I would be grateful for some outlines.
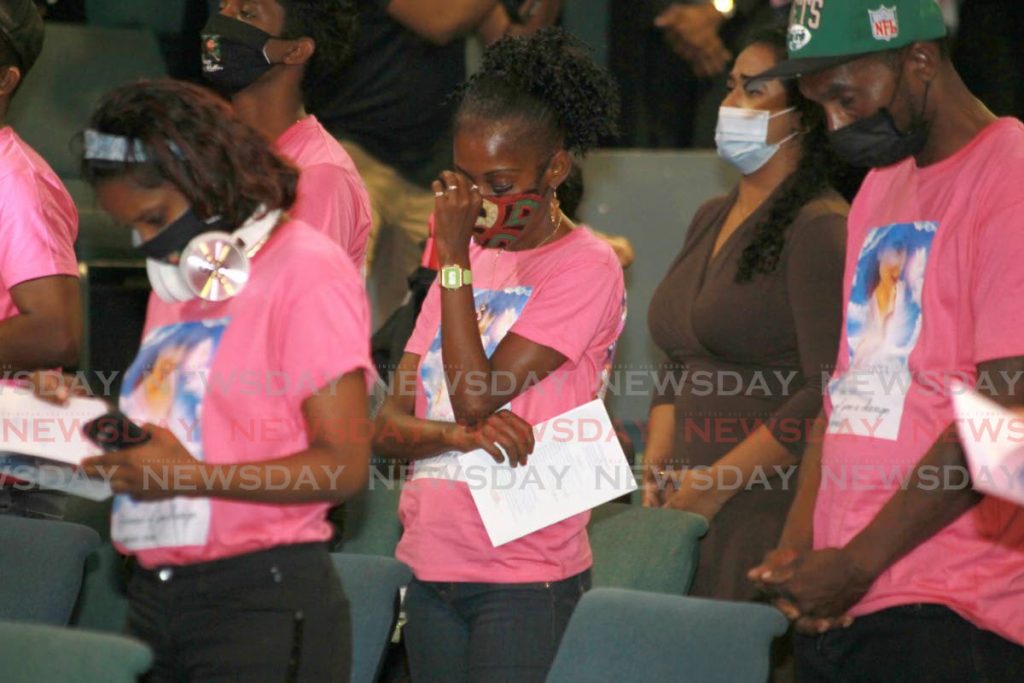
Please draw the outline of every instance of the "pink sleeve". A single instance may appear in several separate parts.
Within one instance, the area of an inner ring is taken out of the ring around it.
[[[59,192],[31,173],[13,173],[0,178],[0,277],[4,289],[9,290],[17,285],[30,280],[57,275],[79,275],[74,249],[74,242],[77,231],[77,213],[69,196]]]
[[[426,353],[436,337],[440,320],[440,292],[439,285],[436,280],[431,287],[424,301],[413,332],[406,345],[405,352],[421,356]]]
[[[974,362],[978,363],[998,359],[1024,356],[1024,267],[1024,202],[1020,202],[996,213],[987,219],[983,234],[978,243],[973,277],[972,300],[974,311]]]
[[[590,347],[603,325],[620,323],[624,294],[623,268],[611,256],[606,260],[589,260],[571,265],[540,284],[510,332],[560,353],[573,365],[577,365]]]
[[[296,201],[290,213],[295,218],[307,223],[318,231],[323,233],[342,246],[352,259],[357,268],[361,268],[364,261],[370,224],[369,200],[364,188],[353,182],[352,178],[339,167],[329,164],[319,164],[301,170]]]
[[[282,327],[281,369],[291,381],[286,384],[306,393],[299,398],[307,398],[312,389],[319,388],[344,375],[360,369],[366,372],[368,385],[376,377],[370,351],[370,327],[368,302],[354,269],[308,292],[288,307],[288,316]]]

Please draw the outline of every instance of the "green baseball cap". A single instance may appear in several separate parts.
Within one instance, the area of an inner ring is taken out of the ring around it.
[[[918,41],[936,40],[948,34],[938,0],[794,0],[791,8],[788,31],[788,60],[757,76],[755,80],[794,78],[824,70],[856,59],[868,54],[899,48]]]

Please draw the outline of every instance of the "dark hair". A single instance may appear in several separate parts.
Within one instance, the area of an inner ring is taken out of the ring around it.
[[[17,67],[21,69],[21,62],[20,58],[7,38],[1,31],[0,33],[0,67]],[[24,73],[21,75],[24,77]]]
[[[262,135],[240,121],[226,102],[201,87],[178,81],[164,79],[138,82],[120,87],[105,95],[91,119],[89,127],[100,132],[142,141],[148,160],[140,164],[133,161],[119,162],[82,159],[82,176],[93,185],[108,180],[129,176],[145,187],[155,187],[169,181],[186,197],[197,214],[204,219],[222,215],[230,226],[240,226],[262,205],[270,209],[289,209],[294,202],[299,174],[296,169],[275,155]]]
[[[531,137],[554,149],[561,145],[571,152],[581,155],[616,135],[619,110],[618,90],[610,74],[594,62],[581,42],[559,28],[545,28],[528,37],[505,37],[485,51],[481,70],[467,81],[458,94],[460,101],[456,114],[456,123],[475,118],[494,120],[518,119],[531,126]]]
[[[558,197],[560,201],[560,207],[567,217],[574,222],[578,220],[578,211],[583,199],[585,191],[583,172],[579,164],[574,163],[565,179],[558,189]]]
[[[787,230],[804,206],[830,189],[842,166],[829,143],[823,111],[817,104],[803,97],[799,89],[796,79],[784,81],[788,104],[797,108],[806,132],[799,136],[802,154],[797,168],[783,183],[776,194],[776,199],[764,220],[755,227],[752,237],[742,254],[736,278],[737,282],[749,282],[758,274],[771,274],[778,266],[785,243]],[[787,58],[787,37],[783,29],[773,27],[758,30],[752,33],[746,46],[765,45],[771,48],[779,62]]]
[[[330,81],[340,73],[351,57],[356,30],[358,13],[353,0],[276,0],[285,12],[283,37],[290,39],[311,38],[316,46],[315,53],[308,64],[302,83],[303,96],[312,111],[330,94]]]

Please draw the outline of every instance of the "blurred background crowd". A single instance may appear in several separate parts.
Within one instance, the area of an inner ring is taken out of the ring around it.
[[[784,18],[789,8],[789,0],[689,0],[565,0],[561,23],[588,43],[613,71],[622,89],[623,105],[620,146],[643,148],[714,148],[714,130],[720,102],[724,96],[726,68],[748,29],[777,17]],[[972,91],[998,115],[1024,116],[1024,2],[1017,0],[939,0],[954,37],[954,62]],[[150,27],[158,31],[171,75],[192,80],[200,78],[200,64],[196,58],[199,33],[215,0],[161,0],[159,11],[138,0],[36,0],[50,21]],[[446,41],[460,46],[488,28],[482,25],[476,31],[452,32]],[[518,0],[503,1],[514,13],[523,7]],[[381,4],[375,0],[360,0],[371,7]]]

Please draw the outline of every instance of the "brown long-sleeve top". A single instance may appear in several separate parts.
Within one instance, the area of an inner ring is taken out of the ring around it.
[[[757,274],[746,284],[735,281],[741,257],[757,225],[763,221],[776,197],[772,196],[733,233],[713,258],[712,252],[723,223],[737,196],[737,192],[709,201],[697,211],[681,252],[651,299],[648,322],[652,338],[667,356],[655,388],[654,405],[672,404],[675,408],[675,430],[671,457],[663,464],[681,468],[713,465],[760,426],[766,424],[775,438],[796,456],[802,452],[810,426],[822,407],[822,392],[836,359],[842,318],[842,288],[848,205],[839,195],[832,192],[805,205],[788,229],[778,266],[771,274]],[[795,490],[796,477],[774,479],[768,488],[759,486],[738,492],[719,513],[702,543],[698,569],[691,592],[696,595],[738,600],[755,599],[758,594],[745,575],[777,541]]]
[[[772,274],[757,274],[747,283],[735,282],[740,260],[756,226],[765,218],[775,197],[771,197],[732,234],[716,255],[711,254],[725,218],[736,199],[736,193],[709,201],[697,211],[681,252],[651,299],[648,322],[652,338],[667,356],[655,389],[654,405],[675,403],[677,410],[675,463],[709,466],[754,429],[755,420],[765,423],[779,442],[799,456],[810,424],[821,408],[823,387],[836,359],[842,315],[842,284],[848,204],[835,192],[806,204],[788,229],[780,261]]]

